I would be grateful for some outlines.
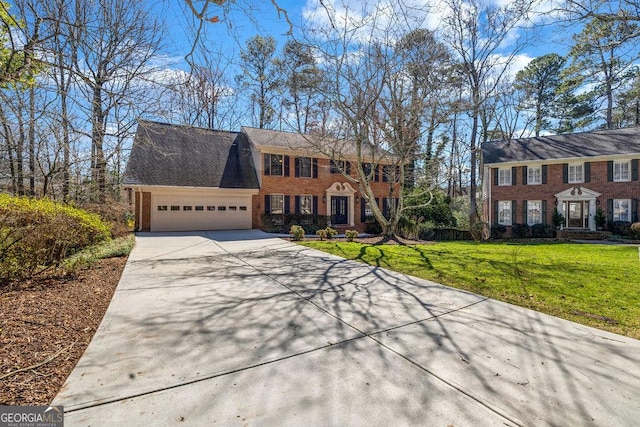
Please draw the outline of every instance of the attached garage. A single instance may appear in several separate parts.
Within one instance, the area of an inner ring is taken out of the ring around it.
[[[252,197],[260,191],[249,143],[244,134],[142,121],[138,125],[124,179],[124,187],[135,194],[136,231],[180,231],[252,229]]]
[[[151,193],[150,214],[150,231],[184,231],[207,230],[250,229],[252,225],[251,204],[251,195],[224,195],[214,191],[195,191],[183,191],[179,194],[164,193],[160,192]]]

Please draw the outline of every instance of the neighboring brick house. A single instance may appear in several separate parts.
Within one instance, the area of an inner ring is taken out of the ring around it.
[[[357,186],[349,182],[340,172],[341,167],[355,177],[355,169],[348,161],[350,155],[348,151],[345,160],[335,163],[325,156],[319,155],[301,134],[244,127],[237,133],[144,121],[140,121],[125,174],[124,186],[135,203],[136,229],[143,231],[172,231],[261,228],[264,215],[284,220],[289,214],[297,214],[303,217],[324,216],[332,226],[341,230],[349,228],[364,231],[371,213]],[[388,196],[390,187],[382,165],[377,165],[371,186],[376,196],[376,203],[386,212],[390,204]],[[393,193],[397,196],[397,185]]]
[[[484,182],[483,190],[484,206],[484,220],[490,224],[501,224],[507,226],[518,224],[551,224],[555,207],[564,217],[563,228],[596,230],[595,216],[598,209],[602,209],[608,222],[619,221],[638,222],[638,201],[640,197],[640,183],[638,175],[638,164],[640,157],[640,127],[632,128],[538,137],[488,143],[483,146]]]

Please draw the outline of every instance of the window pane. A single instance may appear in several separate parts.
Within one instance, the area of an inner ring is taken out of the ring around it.
[[[302,157],[300,158],[299,159],[299,164],[300,172],[299,170],[300,177],[310,177],[312,176],[311,167],[311,158],[307,157]]]
[[[502,225],[512,225],[511,212],[511,201],[500,201],[498,204],[498,223]]]
[[[283,214],[283,202],[284,196],[282,195],[271,195],[271,214]]]
[[[300,213],[304,215],[311,215],[312,213],[312,196],[308,195],[304,195],[306,196],[300,196]]]
[[[583,166],[584,165],[581,164],[577,165],[569,165],[568,170],[569,175],[568,177],[569,183],[582,183],[583,181]]]
[[[630,222],[630,199],[615,199],[613,205],[613,221],[623,221]]]
[[[528,225],[538,224],[542,223],[541,208],[541,201],[527,201],[527,221]]]
[[[527,179],[528,184],[540,184],[541,182],[541,168],[539,167],[530,167],[526,170],[528,171],[528,181]]]
[[[270,173],[271,175],[282,176],[283,174],[283,156],[281,155],[271,154],[270,156],[271,164],[270,169]]]
[[[511,185],[511,168],[506,168],[508,169],[499,169],[499,185]]]

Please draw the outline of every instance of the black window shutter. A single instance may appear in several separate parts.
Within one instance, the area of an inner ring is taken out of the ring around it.
[[[542,165],[541,169],[542,177],[542,184],[546,184],[547,182],[547,165]]]
[[[270,161],[271,159],[269,154],[264,154],[264,174],[266,175],[270,175]]]
[[[376,206],[380,207],[380,200],[379,198],[375,198],[375,200]]]
[[[264,206],[266,215],[271,213],[270,204],[270,199],[271,199],[270,195],[265,195]]]
[[[523,166],[522,169],[523,173],[522,175],[522,179],[523,185],[527,185],[528,181],[528,177],[527,172],[528,174],[528,168],[527,166]]]
[[[584,165],[584,180],[586,183],[590,182],[590,173],[591,175],[590,166],[590,162],[585,162]]]
[[[386,197],[382,199],[382,206],[383,216],[388,219],[389,217],[389,211],[388,200]]]
[[[638,181],[638,159],[633,159],[631,162],[631,177],[633,181]]]
[[[529,223],[528,222],[528,209],[527,211],[528,205],[527,207],[528,201],[526,200],[524,201],[523,202],[523,219],[522,223],[525,224]]]
[[[313,158],[312,161],[312,178],[318,178],[318,160],[317,158]]]
[[[568,163],[567,165],[566,163],[562,165],[563,170],[562,175],[563,183],[568,183]]]
[[[613,220],[613,199],[607,199],[607,218],[608,222],[612,222]]]
[[[389,175],[391,172],[391,168],[389,168],[385,166],[383,166],[382,171],[382,182],[388,182],[390,177]]]
[[[511,212],[512,224],[513,225],[517,224],[517,202],[518,201],[514,200],[512,202],[512,208]]]
[[[290,214],[290,196],[286,195],[285,197],[284,195],[284,214]]]
[[[379,174],[379,165],[376,165],[375,167],[375,171],[374,180],[375,182],[379,182],[380,179]]]
[[[612,182],[613,180],[613,161],[608,161],[607,164],[607,178],[608,182]]]
[[[493,185],[496,186],[498,185],[498,180],[499,170],[498,168],[494,168],[493,171]]]
[[[499,212],[498,207],[499,209],[499,204],[498,200],[493,202],[494,206],[494,219],[493,223],[495,224],[499,224]]]
[[[300,209],[300,196],[295,196],[295,214],[300,214],[301,210]]]
[[[346,167],[346,174],[349,175],[350,175],[351,171],[351,163],[349,161],[345,161]]]
[[[318,215],[318,196],[313,196],[313,203],[312,212],[314,215]]]
[[[300,158],[296,157],[294,160],[295,166],[295,177],[300,177]]]
[[[290,157],[288,156],[284,156],[283,161],[284,159],[284,168],[283,166],[284,172],[284,176],[286,177],[290,176]]]
[[[638,222],[638,199],[632,199],[631,213],[632,217],[631,215],[632,222]]]
[[[517,169],[516,167],[512,167],[512,174],[511,172],[512,178],[512,185],[517,185]]]
[[[361,222],[366,222],[366,200],[365,198],[361,198]]]
[[[543,200],[541,201],[542,215],[542,224],[547,224],[547,200]]]

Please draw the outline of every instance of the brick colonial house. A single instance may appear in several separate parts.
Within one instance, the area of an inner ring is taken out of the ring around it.
[[[483,148],[484,180],[483,192],[484,206],[484,220],[490,224],[500,224],[508,227],[515,224],[552,224],[555,207],[565,217],[562,227],[572,229],[596,230],[596,213],[600,208],[609,222],[617,221],[638,222],[638,201],[640,197],[640,183],[638,173],[638,164],[640,157],[640,127],[520,139],[508,141],[498,141],[485,144]]]
[[[351,167],[348,149],[343,161],[335,162],[317,152],[301,134],[243,127],[240,132],[230,132],[145,121],[139,121],[124,179],[124,188],[128,193],[135,210],[136,231],[178,231],[264,228],[263,219],[267,218],[276,225],[292,214],[304,221],[312,221],[322,217],[335,228],[342,230],[349,228],[364,231],[370,211],[357,186],[351,183],[340,173],[341,168],[355,178],[355,167]],[[385,212],[389,205],[388,197],[390,185],[381,165],[377,165],[372,186],[378,204]]]

